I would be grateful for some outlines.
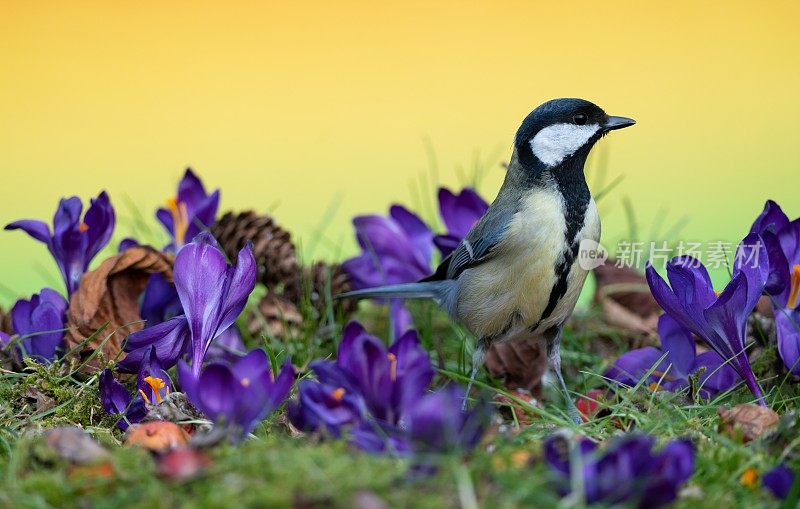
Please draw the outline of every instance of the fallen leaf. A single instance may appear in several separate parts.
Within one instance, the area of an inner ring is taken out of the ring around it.
[[[25,390],[24,396],[35,401],[36,403],[36,414],[47,411],[55,406],[55,402],[53,398],[45,394],[35,387],[31,385],[28,385]]]
[[[83,465],[95,464],[109,457],[109,453],[87,433],[82,428],[65,426],[48,429],[43,432],[45,449],[55,454],[60,459],[74,464]]]
[[[189,436],[180,426],[172,422],[166,421],[153,421],[149,422],[131,425],[126,434],[124,445],[129,446],[136,446],[144,448],[154,452],[164,452],[171,449],[187,446]]]
[[[585,395],[580,395],[576,400],[576,406],[580,414],[583,421],[586,422],[594,418],[603,408],[600,403],[604,401],[607,395],[605,390],[599,389],[592,389]]]
[[[634,268],[625,266],[618,267],[615,260],[609,259],[602,265],[593,270],[596,284],[594,298],[595,303],[599,305],[603,313],[604,320],[610,325],[638,334],[652,336],[656,334],[658,317],[662,311],[650,292],[645,276]]]
[[[156,462],[158,474],[171,480],[181,481],[195,478],[212,465],[212,460],[205,452],[189,447],[180,447],[171,450],[157,457]]]
[[[527,406],[514,399],[508,397],[503,394],[496,394],[492,400],[497,404],[500,413],[504,419],[513,423],[517,423],[521,426],[527,426],[539,419],[538,415]],[[533,406],[537,406],[537,401],[526,391],[519,389],[511,391],[514,397],[526,402]]]
[[[542,378],[547,369],[546,348],[543,340],[537,337],[493,343],[487,354],[485,365],[493,377],[504,378],[504,386],[511,391],[522,389],[538,399],[541,397],[542,387]]]
[[[760,406],[755,404],[748,403],[734,406],[733,408],[720,407],[717,412],[720,417],[720,430],[733,438],[738,438],[740,435],[745,442],[749,442],[761,436],[767,432],[777,427],[780,420],[779,416],[776,412],[769,408]]]
[[[107,322],[106,328],[84,345],[78,353],[82,360],[91,355],[110,334],[111,336],[101,349],[106,359],[114,358],[119,354],[124,340],[127,335],[143,328],[139,311],[139,299],[152,273],[161,273],[170,281],[172,277],[173,257],[145,246],[137,246],[104,260],[98,268],[83,275],[78,290],[72,295],[67,313],[68,329],[65,340],[69,349],[73,349],[82,343]],[[93,361],[88,367],[99,368],[98,363]],[[123,353],[119,358],[125,358]]]

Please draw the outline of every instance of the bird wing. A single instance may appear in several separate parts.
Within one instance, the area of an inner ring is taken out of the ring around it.
[[[457,279],[464,271],[487,261],[493,256],[494,248],[505,239],[508,226],[518,207],[500,207],[492,206],[459,244],[457,248],[440,263],[434,274],[422,280],[424,282],[451,279]]]

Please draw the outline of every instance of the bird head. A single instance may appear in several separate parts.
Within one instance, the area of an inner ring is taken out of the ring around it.
[[[515,148],[522,164],[528,168],[540,170],[557,167],[577,157],[585,158],[592,147],[600,138],[612,130],[624,128],[635,124],[635,120],[625,117],[609,116],[598,106],[586,100],[574,98],[564,98],[551,100],[537,107],[525,118],[516,135]]]

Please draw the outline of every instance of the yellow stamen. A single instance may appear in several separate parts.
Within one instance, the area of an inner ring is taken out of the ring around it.
[[[331,395],[335,401],[340,402],[343,398],[346,393],[346,391],[344,388],[340,387],[335,390],[331,393]]]
[[[138,392],[146,403],[147,405],[151,404],[150,400],[149,399],[143,390],[140,389]]]
[[[79,232],[84,233],[89,230],[89,227],[85,222],[81,222],[79,225]]]
[[[390,379],[393,383],[396,379],[397,371],[397,358],[395,354],[390,352],[386,355],[390,363]]]
[[[758,481],[759,477],[757,469],[751,467],[745,470],[741,476],[739,481],[741,485],[747,487],[751,487],[755,486]]]
[[[800,297],[800,264],[793,265],[790,278],[790,292],[787,304],[788,309],[793,309],[797,308]]]
[[[173,220],[174,233],[177,245],[183,245],[188,227],[188,213],[185,203],[179,202],[175,196],[167,200],[167,206],[172,216]]]
[[[161,378],[149,376],[144,378],[144,382],[148,384],[154,392],[156,403],[159,403],[163,400],[160,394],[160,390],[165,388],[166,386],[165,382]],[[145,397],[146,401],[148,399]]]
[[[249,386],[251,383],[250,379],[248,378],[243,378],[240,382],[240,384],[244,387],[249,387]]]

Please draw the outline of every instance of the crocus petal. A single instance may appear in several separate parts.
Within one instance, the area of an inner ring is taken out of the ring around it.
[[[489,205],[471,188],[464,188],[459,195],[456,195],[446,188],[440,188],[438,192],[439,207],[441,217],[449,233],[456,237],[463,238],[486,211]]]
[[[241,358],[233,365],[232,370],[235,377],[239,380],[246,379],[251,380],[255,380],[264,373],[271,370],[270,362],[266,353],[261,349],[254,349]]]
[[[667,361],[672,364],[678,375],[685,377],[689,372],[695,359],[696,354],[695,343],[690,332],[669,315],[665,314],[659,318],[658,329],[662,350],[667,353]]]
[[[20,229],[22,230],[35,239],[48,245],[50,244],[51,240],[50,230],[47,224],[38,220],[20,220],[11,223],[5,226],[5,230],[11,230]]]
[[[790,470],[785,464],[781,464],[763,475],[762,481],[763,485],[777,498],[782,500],[786,498],[790,492],[795,479],[795,473]]]
[[[193,238],[201,232],[214,224],[216,220],[216,213],[218,208],[220,192],[217,190],[197,205],[193,213],[190,213],[188,227],[186,233],[186,238]]]
[[[156,212],[156,217],[170,234],[170,235],[174,236],[175,232],[174,227],[174,220],[171,212],[164,208],[159,208]]]
[[[399,338],[414,327],[412,315],[405,306],[403,300],[399,299],[392,299],[390,303],[390,316],[393,329],[393,338]]]
[[[140,243],[135,239],[130,237],[126,237],[121,240],[118,245],[117,251],[121,253],[133,247],[140,246]]]
[[[702,367],[704,371],[698,380],[700,390],[710,395],[714,395],[718,393],[726,391],[734,387],[741,379],[733,368],[727,363],[716,352],[711,351],[704,352],[697,356],[691,372],[695,373]]]
[[[441,254],[442,258],[445,258],[453,252],[458,246],[460,244],[461,238],[453,235],[447,234],[442,235],[438,235],[434,237],[434,243],[439,250]]]
[[[632,387],[639,383],[644,375],[649,370],[655,366],[664,354],[662,351],[652,347],[646,347],[626,352],[619,357],[604,375],[607,378]],[[655,369],[662,372],[667,369],[668,364],[665,360]],[[650,375],[656,383],[661,377],[658,375]]]
[[[191,243],[183,247],[177,254],[173,273],[177,291],[191,330],[193,356],[199,364],[220,323],[220,309],[226,285],[227,263],[224,256],[217,247],[211,236],[207,234],[201,234]],[[195,372],[199,371],[199,366],[194,366]]]
[[[782,230],[785,226],[789,224],[789,219],[778,204],[772,200],[768,200],[765,204],[764,209],[751,226],[751,233],[761,234],[766,231],[771,231],[777,233]]]
[[[232,416],[235,404],[234,392],[239,389],[240,385],[228,366],[221,364],[211,364],[202,371],[197,384],[197,400],[191,402],[212,420],[216,421],[225,416]]]
[[[272,387],[268,395],[269,401],[272,409],[279,407],[287,398],[294,382],[296,374],[293,366],[290,360],[287,359],[276,378]]]
[[[715,333],[713,337],[705,337],[710,346],[722,357],[727,360],[732,358],[731,365],[744,380],[748,387],[757,399],[763,404],[762,395],[744,348],[744,339],[747,317],[752,310],[752,306],[748,307],[750,301],[748,297],[748,282],[744,272],[738,272],[733,279],[718,298],[716,303],[703,312],[704,316]]]
[[[247,245],[239,251],[236,267],[227,269],[226,291],[221,302],[219,313],[219,320],[217,333],[221,333],[231,325],[241,313],[247,302],[248,297],[255,287],[256,277],[256,265],[251,246]]]
[[[176,364],[179,358],[188,352],[190,344],[190,333],[187,320],[183,314],[159,324],[136,332],[129,335],[126,342],[125,349],[128,353],[124,359],[119,363],[120,370],[129,373],[138,373],[142,361],[149,352],[150,345],[154,347],[156,355],[163,368],[168,369]]]
[[[778,350],[781,358],[785,366],[795,375],[800,376],[800,308],[793,311],[782,309],[776,310],[775,320],[777,331]]]
[[[110,239],[115,225],[115,214],[107,193],[104,191],[99,194],[97,198],[91,200],[91,204],[85,215],[84,221],[88,228],[86,232],[87,237],[87,244],[84,256],[84,261],[85,269],[94,257],[106,246]]]
[[[407,236],[413,243],[417,250],[421,255],[426,265],[430,265],[433,247],[432,243],[434,235],[428,226],[417,216],[404,207],[399,205],[393,205],[390,209],[390,215],[400,226],[405,231]]]
[[[205,359],[208,362],[226,362],[233,363],[245,355],[246,349],[237,325],[232,325],[213,340],[206,354]]]
[[[173,317],[183,313],[183,309],[175,285],[167,280],[161,273],[154,273],[150,277],[144,291],[140,310],[140,314],[145,323],[149,327],[158,324]]]
[[[186,394],[187,398],[191,401],[195,401],[199,400],[198,387],[198,377],[193,372],[191,368],[183,361],[179,361],[177,364],[177,375],[181,390]]]
[[[105,411],[110,414],[121,414],[125,412],[131,400],[131,395],[125,387],[115,379],[112,373],[109,369],[104,369],[99,376],[99,389],[101,402]]]
[[[181,203],[186,204],[189,216],[194,215],[196,207],[205,199],[207,195],[202,182],[189,167],[188,167],[178,185],[177,200]]]

